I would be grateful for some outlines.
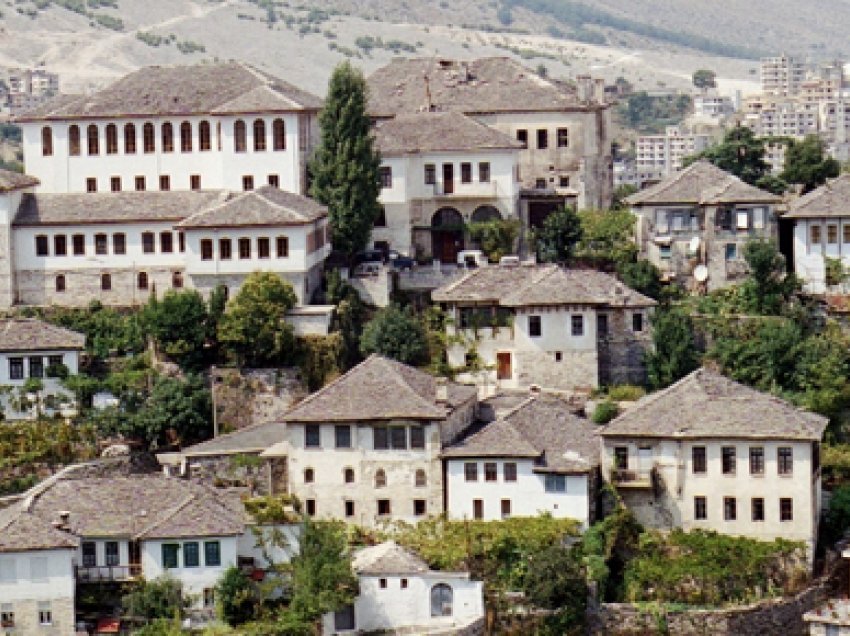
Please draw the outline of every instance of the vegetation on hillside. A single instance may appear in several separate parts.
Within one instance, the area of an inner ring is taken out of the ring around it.
[[[649,95],[645,90],[629,96],[616,107],[615,113],[618,119],[626,126],[637,131],[642,134],[659,134],[664,132],[666,126],[679,124],[682,120],[692,109],[692,98],[688,94],[676,95]]]

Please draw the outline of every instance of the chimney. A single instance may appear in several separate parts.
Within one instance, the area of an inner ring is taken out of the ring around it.
[[[605,84],[604,79],[600,78],[593,79],[593,101],[602,105],[605,101]]]
[[[592,81],[589,75],[580,75],[576,77],[577,99],[582,103],[586,103],[590,101],[592,97]]]
[[[438,378],[436,386],[436,394],[435,399],[438,404],[447,404],[448,400],[448,389],[447,380],[444,378]]]

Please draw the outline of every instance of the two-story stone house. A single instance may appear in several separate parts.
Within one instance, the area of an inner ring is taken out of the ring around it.
[[[656,302],[627,287],[608,274],[589,270],[572,270],[553,265],[498,265],[472,270],[460,279],[434,291],[431,299],[444,306],[448,314],[447,332],[451,339],[447,352],[449,365],[460,372],[462,379],[497,388],[527,388],[532,385],[559,390],[589,389],[604,384],[641,382],[645,379],[644,353],[651,344],[650,314]]]
[[[742,385],[704,367],[663,390],[647,396],[602,429],[602,475],[616,486],[625,503],[643,525],[654,528],[704,529],[767,540],[781,538],[805,543],[810,559],[814,553],[821,507],[820,445],[828,418],[800,409],[779,398]]]
[[[637,218],[636,236],[641,257],[658,267],[666,278],[690,289],[705,287],[709,290],[721,288],[743,279],[748,271],[742,249],[752,238],[776,241],[778,234],[775,207],[781,201],[779,197],[748,184],[702,159],[662,181],[625,199]]]

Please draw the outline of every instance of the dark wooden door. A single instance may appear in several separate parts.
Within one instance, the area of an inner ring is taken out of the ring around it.
[[[511,354],[508,352],[497,352],[497,380],[508,380],[512,378],[512,371]]]
[[[444,194],[452,194],[454,190],[453,171],[453,163],[444,163],[443,166],[443,190]]]

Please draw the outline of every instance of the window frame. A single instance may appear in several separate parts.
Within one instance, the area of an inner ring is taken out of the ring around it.
[[[189,568],[200,567],[200,549],[199,542],[195,541],[183,542],[183,568]],[[192,557],[190,563],[190,556]]]
[[[693,446],[691,456],[692,474],[707,474],[707,450],[706,446]]]
[[[335,448],[340,449],[351,449],[353,441],[352,430],[351,425],[335,425],[334,429],[335,433]]]
[[[478,482],[478,462],[464,462],[464,481],[468,483]]]
[[[542,337],[542,316],[536,314],[528,316],[528,333],[529,337],[535,338]]]
[[[145,254],[151,254],[155,253],[156,247],[156,236],[154,232],[146,231],[141,234],[142,252]]]
[[[734,497],[723,497],[723,521],[737,521],[737,499]]]
[[[749,470],[751,476],[760,476],[765,474],[765,450],[763,446],[751,446],[749,449]]]
[[[503,465],[503,481],[508,482],[517,482],[517,462],[505,462]]]
[[[737,471],[737,448],[734,446],[721,446],[721,473],[724,475],[736,475]]]
[[[214,540],[212,541],[204,541],[204,563],[206,567],[221,567],[221,546],[220,541]]]
[[[126,234],[122,232],[117,232],[112,234],[112,248],[113,254],[118,255],[126,255]]]
[[[321,424],[304,424],[304,440],[305,448],[309,449],[322,448],[321,439]]]
[[[793,476],[793,466],[794,462],[793,455],[793,447],[787,446],[782,446],[777,448],[777,473],[781,476]]]
[[[764,498],[760,497],[753,497],[751,500],[751,522],[765,522],[765,515]]]
[[[214,260],[214,248],[212,239],[207,238],[199,240],[200,257],[202,261],[210,261]]]
[[[702,495],[694,496],[694,507],[693,512],[695,521],[703,521],[707,520],[707,497]]]
[[[179,556],[180,544],[174,543],[163,543],[161,546],[161,562],[163,570],[172,569],[179,569]]]

